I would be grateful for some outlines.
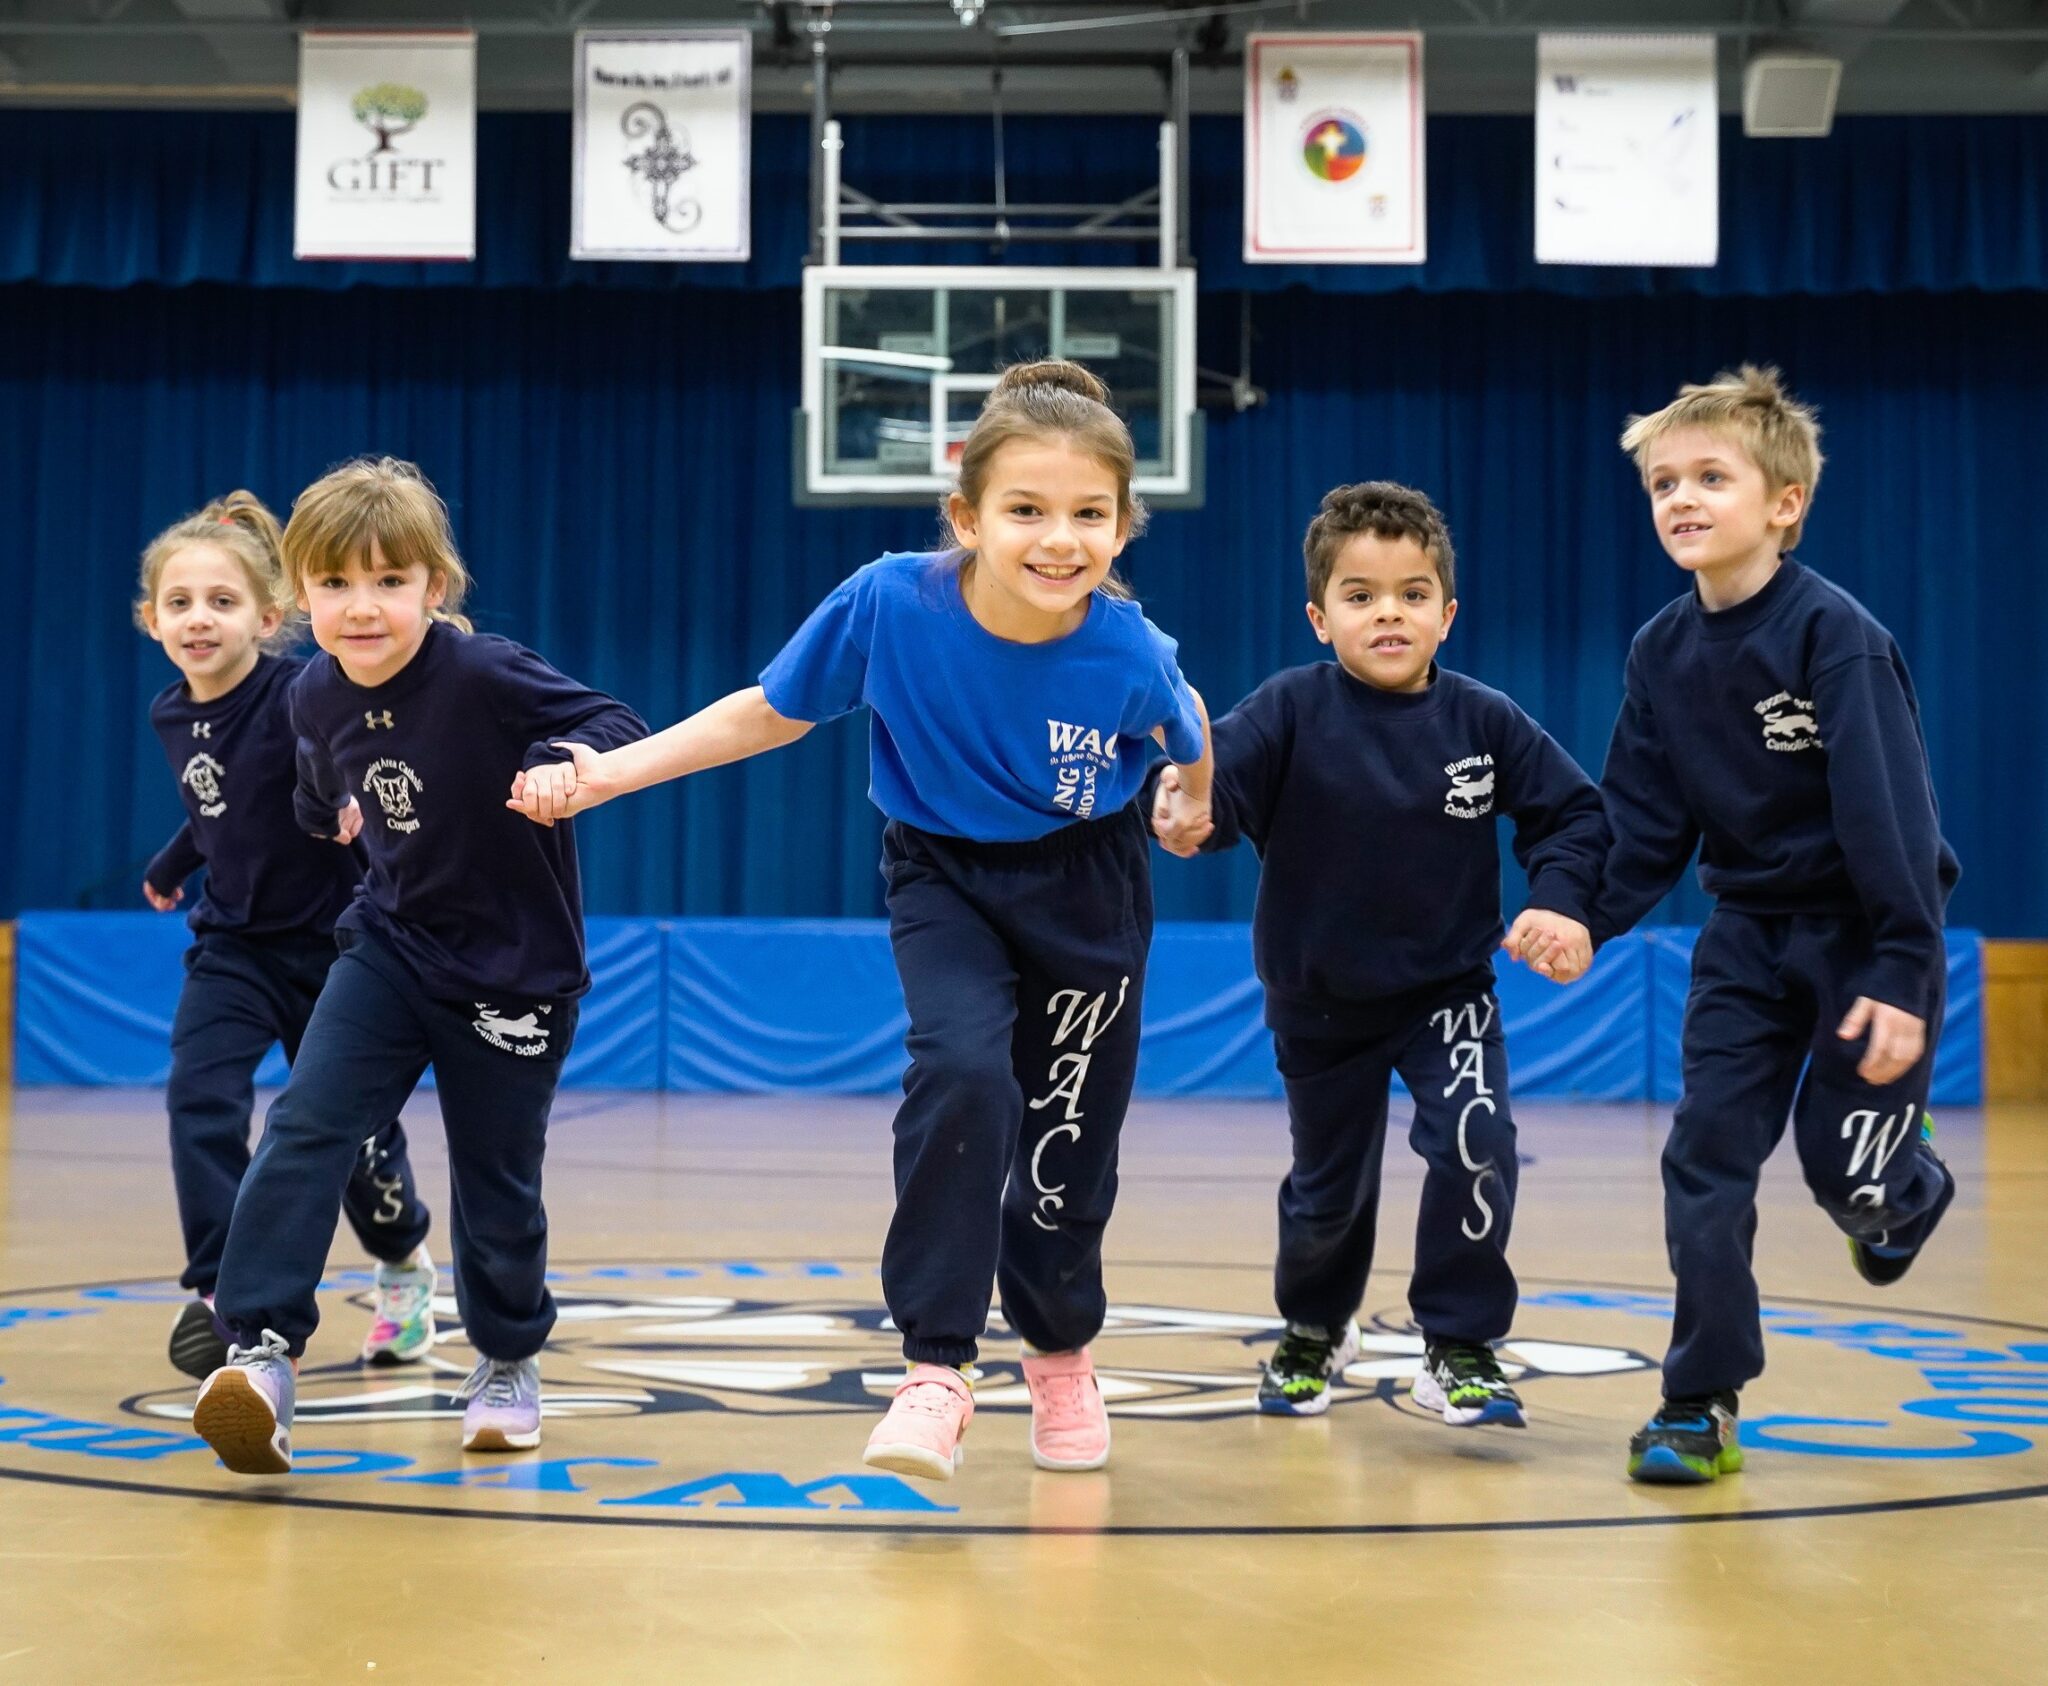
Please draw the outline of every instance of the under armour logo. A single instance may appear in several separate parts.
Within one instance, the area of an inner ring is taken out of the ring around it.
[[[211,731],[211,722],[205,721],[196,721],[192,723],[192,737],[210,739]]]
[[[373,730],[380,726],[387,729],[395,727],[392,712],[388,708],[380,713],[376,711],[365,711],[366,728]]]

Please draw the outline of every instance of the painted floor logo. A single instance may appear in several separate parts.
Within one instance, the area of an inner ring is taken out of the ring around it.
[[[0,1476],[183,1496],[592,1524],[1286,1533],[1577,1526],[1754,1515],[1984,1501],[2048,1484],[2048,1333],[1978,1320],[1779,1303],[1766,1308],[1774,1370],[1798,1385],[1753,1388],[1743,1428],[1753,1474],[1646,1507],[1619,1478],[1622,1442],[1656,1399],[1655,1360],[1671,1315],[1666,1293],[1532,1283],[1502,1362],[1529,1405],[1526,1432],[1447,1430],[1408,1399],[1423,1344],[1402,1310],[1375,1316],[1326,1417],[1308,1423],[1256,1416],[1257,1371],[1281,1327],[1273,1314],[1235,1309],[1262,1298],[1264,1270],[1194,1264],[1118,1266],[1112,1285],[1144,1292],[1114,1305],[1094,1352],[1118,1441],[1111,1471],[1094,1477],[1033,1473],[1025,1449],[1026,1397],[1011,1337],[994,1321],[980,1363],[968,1469],[950,1486],[906,1482],[859,1464],[866,1423],[883,1409],[902,1367],[872,1264],[808,1260],[564,1265],[550,1275],[561,1318],[541,1359],[549,1434],[537,1457],[462,1458],[454,1391],[473,1363],[452,1297],[436,1306],[445,1333],[426,1363],[391,1370],[321,1361],[321,1346],[346,1350],[370,1300],[368,1272],[338,1272],[322,1285],[324,1327],[300,1375],[294,1475],[257,1483],[226,1475],[188,1429],[193,1388],[160,1384],[163,1330],[183,1294],[170,1282],[112,1283],[0,1294]],[[1800,1398],[1840,1415],[1790,1414]]]

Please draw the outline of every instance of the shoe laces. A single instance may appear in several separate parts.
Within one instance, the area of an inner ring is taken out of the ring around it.
[[[456,1391],[454,1398],[459,1403],[479,1398],[487,1407],[510,1408],[519,1403],[525,1361],[505,1361],[485,1358],[481,1361]]]
[[[244,1366],[267,1360],[289,1362],[288,1345],[284,1338],[273,1330],[264,1328],[259,1341],[253,1347],[230,1343],[227,1361],[230,1366]]]
[[[1710,1432],[1715,1426],[1713,1411],[1720,1401],[1710,1397],[1666,1398],[1650,1421],[1649,1428],[1684,1429]]]
[[[1455,1383],[1462,1385],[1500,1386],[1505,1384],[1505,1377],[1492,1350],[1484,1345],[1460,1343],[1441,1347],[1430,1358],[1434,1367],[1449,1374]]]
[[[430,1278],[426,1272],[408,1269],[401,1273],[395,1272],[388,1278],[380,1271],[377,1284],[378,1313],[391,1322],[401,1324],[414,1320],[422,1313],[431,1296]]]
[[[1076,1371],[1035,1376],[1036,1390],[1043,1394],[1048,1409],[1057,1412],[1082,1412],[1088,1406],[1088,1385],[1093,1379],[1091,1371]]]
[[[1272,1369],[1283,1375],[1304,1372],[1321,1373],[1327,1369],[1337,1343],[1328,1336],[1289,1325],[1281,1337],[1272,1362]]]
[[[958,1397],[953,1390],[944,1383],[932,1380],[921,1380],[905,1386],[896,1396],[896,1402],[903,1410],[935,1418],[945,1418],[952,1412]]]

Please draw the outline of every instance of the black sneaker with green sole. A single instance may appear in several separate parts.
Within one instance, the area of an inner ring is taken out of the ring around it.
[[[1667,1398],[1642,1430],[1631,1438],[1628,1474],[1633,1480],[1655,1484],[1702,1484],[1743,1469],[1743,1455],[1738,1438],[1738,1395],[1732,1389],[1704,1397]]]

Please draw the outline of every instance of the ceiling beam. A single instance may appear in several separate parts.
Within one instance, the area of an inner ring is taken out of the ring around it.
[[[1860,54],[1873,38],[1868,34],[1847,34],[1847,30],[1870,31],[1890,23],[1903,8],[1904,0],[1791,0],[1787,10],[1788,22],[1796,29],[1809,29],[1823,33],[1823,43],[1833,55],[1847,62]],[[1825,33],[1832,28],[1843,29],[1844,33],[1830,36]]]
[[[296,55],[289,50],[293,44],[287,36],[246,29],[226,30],[205,29],[204,24],[217,23],[245,26],[288,23],[290,12],[285,0],[171,0],[176,12],[196,25],[195,36],[213,54],[228,75],[237,80],[273,83],[288,73]]]

